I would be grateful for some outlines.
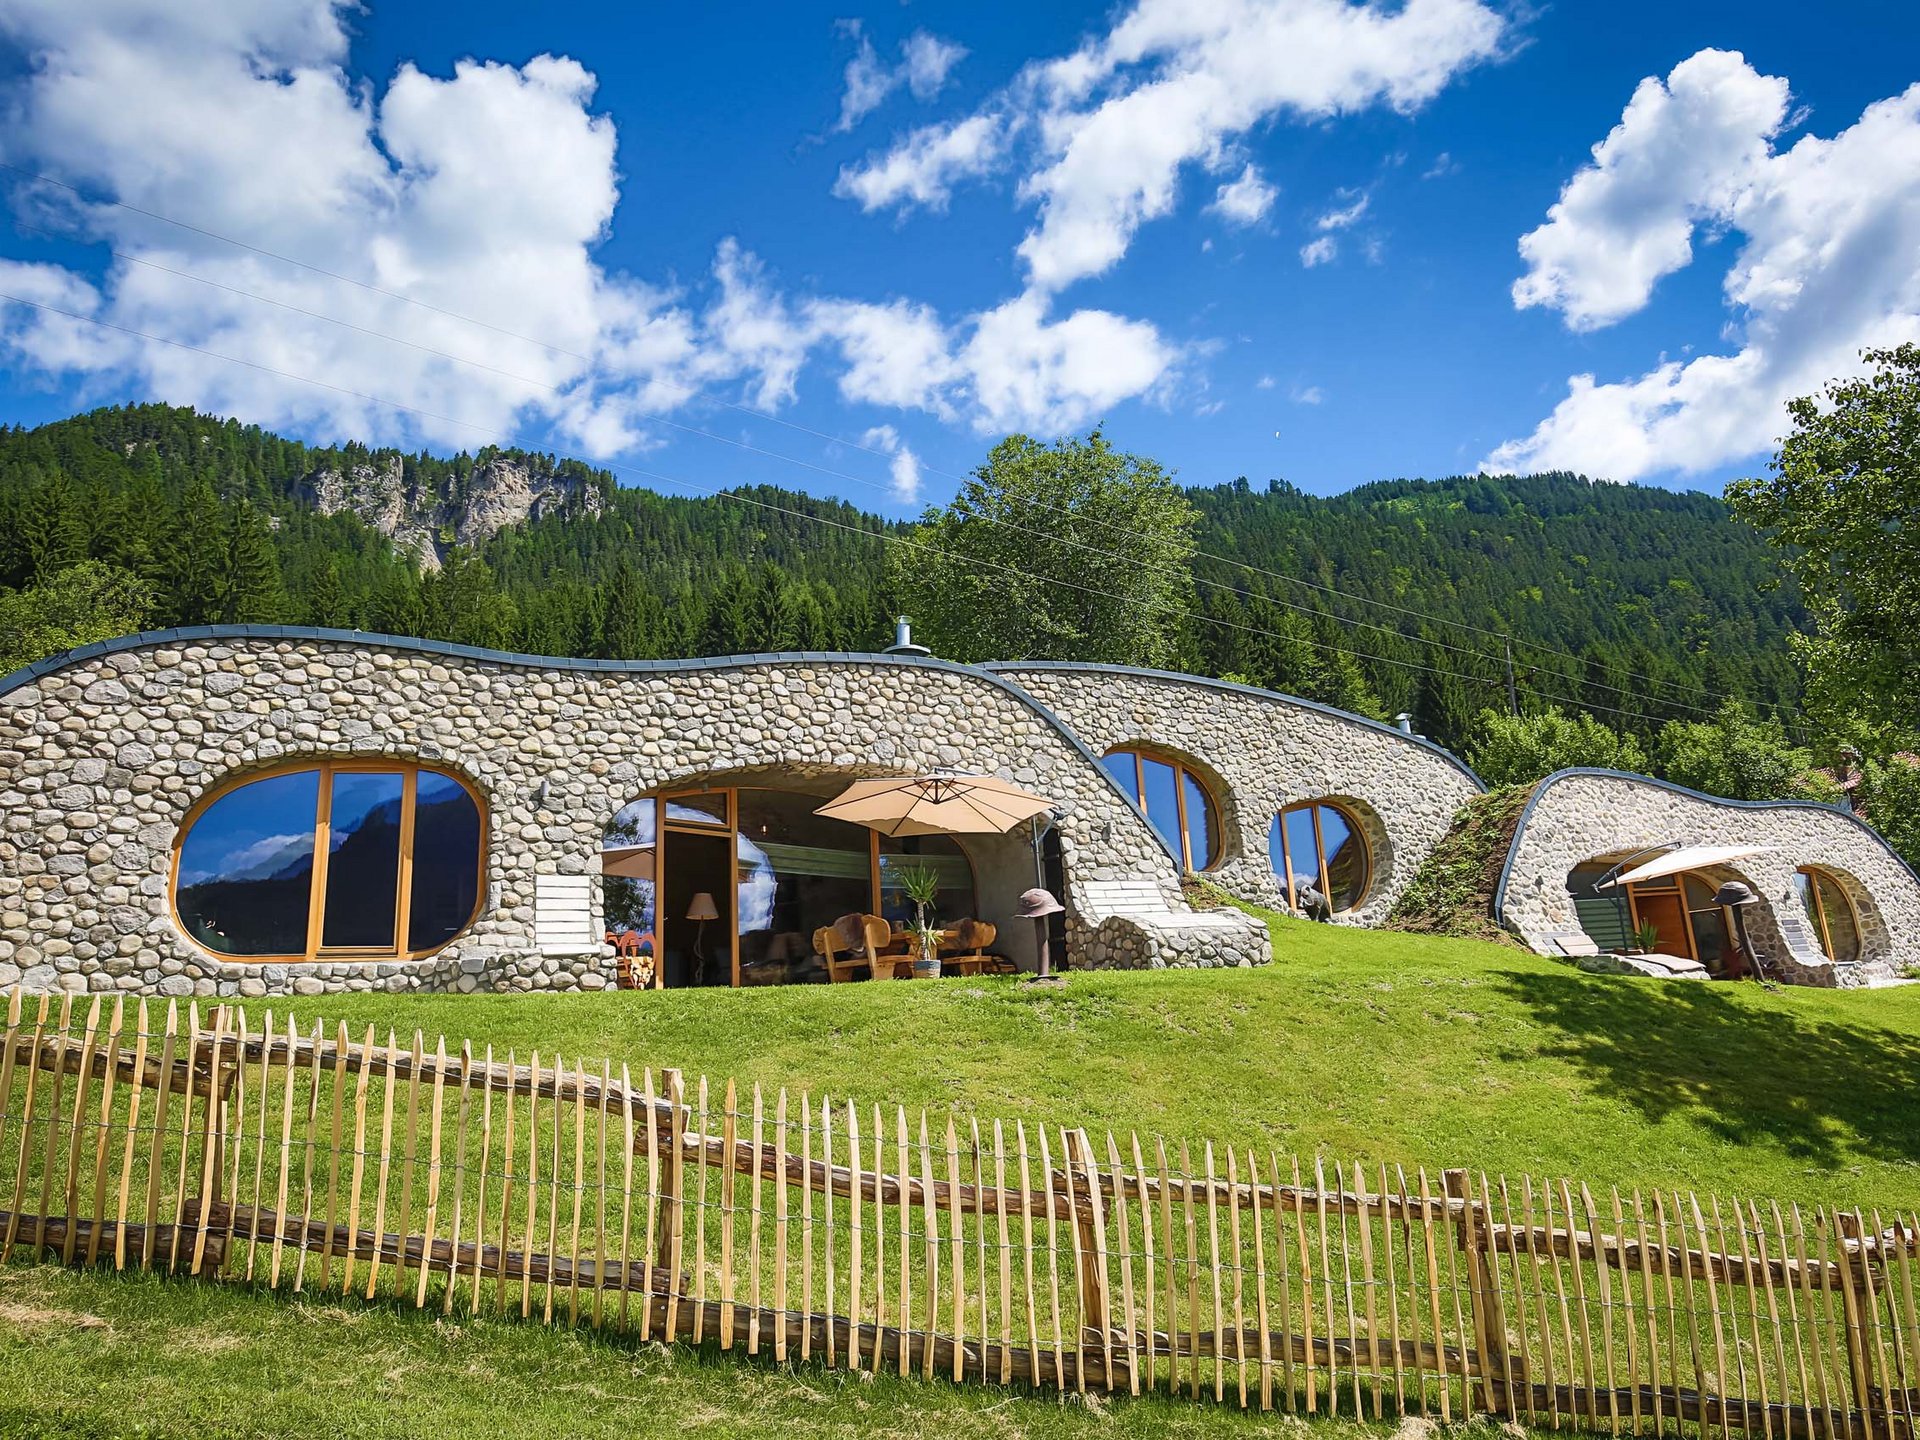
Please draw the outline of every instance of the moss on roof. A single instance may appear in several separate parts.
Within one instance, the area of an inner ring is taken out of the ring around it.
[[[1518,941],[1502,927],[1493,911],[1494,895],[1521,816],[1536,787],[1521,785],[1498,788],[1468,800],[1458,811],[1445,837],[1433,848],[1395,904],[1386,922],[1389,928],[1415,933],[1474,938],[1518,946]]]

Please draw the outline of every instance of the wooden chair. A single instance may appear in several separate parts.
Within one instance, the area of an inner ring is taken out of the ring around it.
[[[616,933],[609,931],[607,939],[616,948],[616,989],[643,989],[651,985],[655,968],[653,957],[654,933],[629,931]]]
[[[836,983],[860,978],[855,972],[864,967],[869,976],[877,978],[894,973],[891,961],[878,953],[891,939],[890,927],[882,917],[850,914],[814,932],[813,946],[825,959],[830,983]]]
[[[960,975],[974,975],[984,973],[1001,973],[1012,968],[1009,962],[985,952],[997,940],[997,927],[988,922],[964,918],[951,928],[951,950],[943,946],[941,957],[943,970]]]

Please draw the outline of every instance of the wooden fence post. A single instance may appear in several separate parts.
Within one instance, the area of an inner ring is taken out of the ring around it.
[[[1086,1375],[1091,1355],[1099,1355],[1102,1380],[1109,1390],[1113,1389],[1114,1340],[1109,1261],[1098,1164],[1089,1135],[1083,1128],[1068,1132],[1069,1151],[1065,1161],[1077,1174],[1074,1221],[1078,1232],[1079,1281],[1081,1318],[1080,1375]]]
[[[1462,1168],[1443,1171],[1443,1186],[1448,1202],[1459,1201],[1462,1207],[1456,1235],[1468,1269],[1468,1299],[1472,1310],[1474,1347],[1477,1351],[1482,1407],[1489,1414],[1510,1413],[1511,1398],[1505,1394],[1505,1386],[1495,1376],[1505,1376],[1506,1323],[1502,1301],[1485,1255],[1489,1241],[1479,1203],[1473,1198],[1468,1172]]]
[[[663,1274],[668,1298],[664,1339],[670,1342],[677,1337],[679,1299],[687,1289],[682,1269],[684,1172],[685,1168],[684,1150],[688,1113],[685,1103],[684,1075],[677,1068],[662,1071],[662,1091],[670,1106],[669,1143],[662,1158],[660,1177],[660,1231],[655,1262],[656,1283]],[[651,1114],[648,1118],[650,1128],[658,1122]]]
[[[1843,1326],[1854,1405],[1870,1438],[1886,1432],[1887,1413],[1875,1403],[1874,1364],[1865,1329],[1867,1321],[1862,1298],[1867,1292],[1868,1254],[1864,1243],[1862,1219],[1857,1212],[1835,1211],[1834,1216],[1837,1246],[1837,1261],[1842,1281]]]

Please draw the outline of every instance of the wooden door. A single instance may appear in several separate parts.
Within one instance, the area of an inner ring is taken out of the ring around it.
[[[1680,895],[1674,891],[1649,893],[1637,893],[1634,898],[1637,917],[1640,922],[1650,921],[1658,928],[1659,940],[1656,949],[1660,953],[1693,959],[1693,947],[1685,907]]]

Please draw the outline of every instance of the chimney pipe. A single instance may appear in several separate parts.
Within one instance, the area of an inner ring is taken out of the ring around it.
[[[895,643],[882,652],[887,654],[920,657],[930,657],[932,653],[927,647],[913,643],[911,632],[911,623],[909,617],[903,615],[896,617]]]
[[[1393,717],[1393,726],[1404,735],[1410,736],[1414,735],[1411,712],[1400,712]]]

